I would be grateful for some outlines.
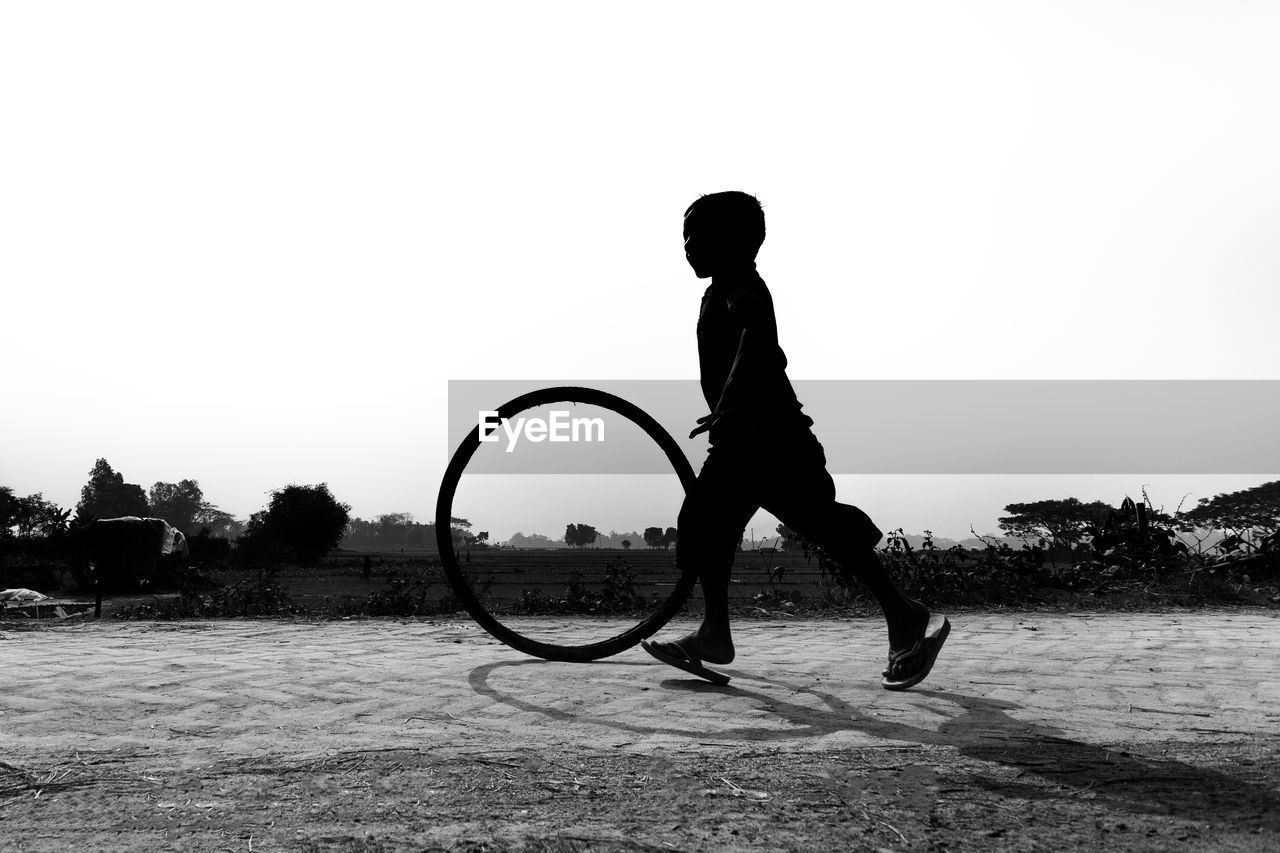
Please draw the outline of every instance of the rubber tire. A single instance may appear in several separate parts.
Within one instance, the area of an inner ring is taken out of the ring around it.
[[[555,661],[586,662],[611,656],[630,648],[657,632],[683,607],[697,581],[696,573],[682,572],[668,599],[657,610],[628,631],[605,640],[580,646],[558,645],[531,639],[503,624],[486,609],[474,594],[462,573],[451,536],[452,502],[461,476],[480,444],[478,423],[456,450],[442,480],[436,507],[436,536],[444,571],[454,593],[469,615],[490,634],[508,646],[533,656]],[[534,407],[563,402],[576,402],[597,406],[624,416],[638,426],[657,443],[672,465],[687,494],[696,478],[688,459],[672,437],[660,424],[640,408],[619,397],[597,389],[569,386],[557,386],[526,393],[497,408],[499,418],[507,419]]]

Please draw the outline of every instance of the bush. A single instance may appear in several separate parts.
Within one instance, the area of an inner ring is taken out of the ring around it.
[[[60,590],[67,567],[64,540],[60,537],[1,537],[0,542],[0,588],[27,588],[46,593]]]
[[[237,555],[251,563],[279,561],[295,562],[303,566],[314,566],[340,542],[350,519],[350,506],[336,501],[325,483],[314,486],[292,485],[273,491],[268,508],[253,515],[237,546]]]
[[[191,561],[205,565],[213,563],[224,564],[229,562],[232,554],[231,543],[229,539],[211,535],[209,528],[205,527],[196,534],[186,538]]]
[[[535,590],[525,590],[520,601],[516,606],[516,611],[525,613],[568,612],[606,614],[626,613],[634,610],[644,602],[635,585],[635,571],[625,559],[618,558],[605,561],[603,588],[598,590],[584,584],[580,573],[573,573],[565,590],[560,596],[554,596]]]
[[[357,601],[347,602],[332,610],[337,615],[398,616],[408,617],[431,615],[459,610],[460,606],[450,591],[443,595],[432,594],[433,583],[412,573],[390,572],[387,577],[386,589],[376,591]]]
[[[214,617],[287,616],[306,614],[305,609],[295,604],[289,596],[286,586],[278,580],[274,567],[263,567],[255,579],[241,581],[220,587],[200,568],[192,566],[182,573],[179,595],[176,599],[132,606],[123,609],[115,615],[120,619],[168,619]]]
[[[914,598],[961,603],[1005,603],[1023,598],[1035,587],[1048,585],[1049,576],[1045,570],[1045,550],[1040,545],[1016,550],[1003,541],[983,539],[987,547],[979,551],[969,551],[958,545],[944,550],[934,546],[931,531],[925,531],[925,539],[919,550],[912,549],[902,529],[890,533],[886,546],[881,550],[881,559],[907,595]]]

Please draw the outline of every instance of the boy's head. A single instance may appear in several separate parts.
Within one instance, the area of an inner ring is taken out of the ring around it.
[[[764,214],[760,203],[754,196],[738,191],[727,191],[702,196],[689,206],[684,215],[684,242],[686,257],[698,278],[704,278],[722,272],[751,267],[765,236]]]

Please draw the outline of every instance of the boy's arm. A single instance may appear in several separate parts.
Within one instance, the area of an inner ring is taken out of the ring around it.
[[[708,415],[698,419],[698,426],[690,434],[690,438],[710,429],[723,417],[735,407],[742,392],[739,384],[735,384],[735,378],[739,376],[741,365],[754,351],[756,347],[755,342],[759,335],[752,335],[749,329],[744,329],[740,337],[735,358],[714,410]]]

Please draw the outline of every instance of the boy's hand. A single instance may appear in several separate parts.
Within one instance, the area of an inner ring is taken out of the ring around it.
[[[699,426],[692,430],[688,437],[692,439],[701,433],[709,430],[718,422],[723,415],[722,411],[715,411],[707,415],[702,417],[697,420]]]

